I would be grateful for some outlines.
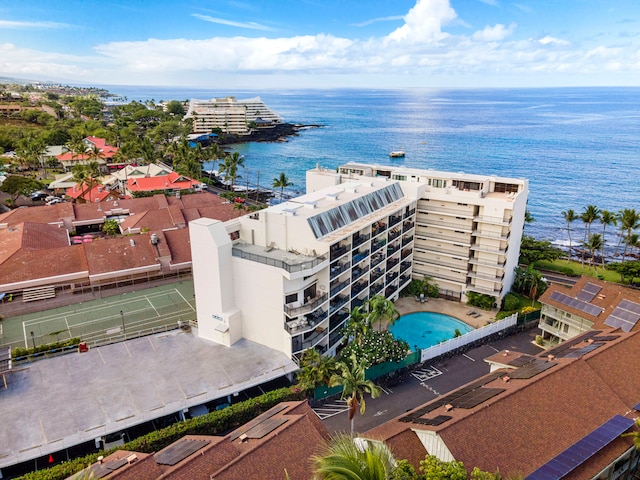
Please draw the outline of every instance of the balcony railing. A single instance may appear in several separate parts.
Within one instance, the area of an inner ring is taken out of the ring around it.
[[[389,284],[393,282],[399,275],[399,273],[397,272],[393,272],[386,275],[386,283]]]
[[[352,299],[353,298],[363,291],[368,287],[368,282],[364,281],[362,281],[352,286],[351,295]]]
[[[299,338],[299,336],[292,338],[292,352],[297,353],[312,347],[317,343],[318,343],[325,337],[327,333],[326,329],[322,330],[318,330],[304,340]]]
[[[412,263],[408,261],[404,261],[402,262],[401,263],[400,272],[402,273],[406,271],[407,269],[411,267]]]
[[[372,249],[372,252],[374,252],[383,247],[386,243],[386,239],[377,239],[373,241],[371,245]]]
[[[372,268],[376,266],[385,259],[385,256],[381,253],[380,253],[371,257],[371,262],[370,260],[371,268]]]
[[[402,286],[411,281],[411,276],[409,275],[402,275],[400,276],[399,285]]]
[[[474,236],[483,237],[495,239],[504,240],[504,241],[508,240],[510,236],[510,232],[506,233],[488,232],[484,232],[477,229],[472,232],[473,237]]]
[[[408,257],[412,253],[412,249],[408,248],[403,250],[402,249],[401,255],[401,259],[403,260]]]
[[[343,256],[345,254],[350,250],[350,245],[345,245],[338,247],[332,246],[330,250],[330,257],[331,261]]]
[[[339,295],[330,300],[330,314],[332,314],[337,311],[346,304],[349,300],[349,296],[343,295]]]
[[[389,270],[396,266],[399,262],[400,260],[397,258],[391,258],[393,259],[388,259],[386,265],[386,269]]]
[[[293,335],[307,331],[313,328],[327,318],[329,312],[323,311],[316,313],[307,316],[303,319],[296,320],[285,322],[285,328],[289,334]]]
[[[472,264],[487,266],[495,268],[503,269],[505,265],[505,263],[496,261],[497,262],[492,262],[484,260],[480,260],[473,257],[469,259],[469,263]]]
[[[499,225],[506,226],[510,224],[512,220],[512,216],[506,217],[508,218],[489,216],[475,216],[474,219],[475,222],[489,223]]]
[[[361,252],[359,252],[353,255],[353,259],[352,261],[354,266],[369,256],[369,251],[368,249]]]
[[[345,311],[340,311],[330,317],[330,331],[332,331],[336,328],[342,326],[342,324],[346,321],[349,316],[349,313]]]
[[[472,251],[473,250],[484,252],[501,254],[502,255],[506,254],[507,249],[505,248],[500,248],[484,246],[484,245],[475,244],[471,246]]]
[[[330,279],[332,279],[338,276],[350,268],[350,261],[344,261],[346,262],[341,262],[337,263],[330,267]]]
[[[399,229],[395,229],[395,228],[389,231],[388,237],[388,241],[391,242],[398,237],[401,233]]]
[[[389,227],[391,227],[397,224],[402,220],[402,215],[400,214],[396,214],[398,215],[393,215],[389,217]]]
[[[446,241],[460,244],[468,247],[471,243],[470,238],[470,232],[466,233],[461,233],[458,235],[447,235],[436,232],[429,230],[421,231],[416,234],[417,239],[423,239],[427,240],[429,239],[441,241]]]
[[[442,227],[446,227],[452,229],[458,230],[462,230],[466,232],[471,232],[472,228],[471,221],[449,222],[443,221],[439,219],[433,218],[429,218],[429,216],[425,216],[421,217],[418,217],[417,221],[418,225],[427,226]]]
[[[406,232],[414,228],[415,224],[413,221],[405,221],[403,224],[403,231]]]
[[[352,281],[352,282],[356,280],[369,271],[369,267],[370,266],[366,265],[362,267],[357,267],[353,269],[351,277]]]
[[[387,225],[385,223],[381,222],[374,222],[372,225],[372,236],[374,237],[387,229]]]
[[[379,268],[377,269],[371,273],[370,278],[371,283],[375,282],[378,279],[383,276],[385,272]]]
[[[248,252],[240,248],[232,247],[232,254],[233,256],[268,265],[283,269],[290,273],[297,272],[313,268],[326,260],[326,257],[322,256],[297,260],[289,260],[285,261],[267,256]]]
[[[415,208],[414,208],[410,210],[406,212],[405,211],[404,218],[406,219],[410,217],[415,214],[416,210]]]
[[[501,277],[494,275],[484,274],[472,271],[471,270],[468,274],[469,277],[473,278],[477,278],[494,282],[502,282],[502,277]]]
[[[406,236],[402,238],[402,247],[403,247],[412,242],[415,236],[411,235],[410,236]]]
[[[356,248],[364,243],[369,240],[370,236],[371,235],[367,234],[365,235],[361,235],[358,237],[353,239],[353,244],[352,249]]]
[[[291,317],[306,313],[313,310],[323,303],[328,299],[328,295],[326,293],[312,299],[305,303],[301,305],[297,305],[298,302],[294,302],[290,304],[285,304],[284,310],[287,315]]]
[[[344,281],[339,283],[333,284],[330,287],[330,297],[333,297],[349,285],[350,281],[348,279]]]
[[[370,289],[370,296],[374,296],[378,294],[382,291],[384,287],[384,283],[382,282],[380,282],[376,284],[371,286]]]

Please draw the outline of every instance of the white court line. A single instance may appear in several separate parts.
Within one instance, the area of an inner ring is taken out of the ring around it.
[[[160,315],[157,310],[153,304],[147,296],[145,295],[144,297],[148,302],[151,306],[155,312],[156,314],[156,316],[160,317]]]
[[[72,337],[71,331],[66,315],[64,318],[66,326],[67,326],[67,329],[70,337]]]
[[[178,294],[183,299],[185,303],[187,303],[192,310],[193,311],[195,312],[196,311],[186,299],[176,288],[175,290]]]
[[[475,360],[467,355],[465,354],[463,354],[463,356],[474,362],[475,362]]]

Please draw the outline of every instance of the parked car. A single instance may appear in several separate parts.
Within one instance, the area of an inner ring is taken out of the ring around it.
[[[58,197],[53,197],[52,199],[46,202],[46,205],[53,205],[55,204],[64,202],[64,200]]]
[[[49,195],[49,193],[42,191],[35,191],[30,194],[30,199],[34,201],[41,201],[46,199]]]

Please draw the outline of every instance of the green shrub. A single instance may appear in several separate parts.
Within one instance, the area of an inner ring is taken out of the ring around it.
[[[56,342],[38,345],[35,348],[31,347],[32,348],[15,347],[12,351],[12,358],[17,358],[39,353],[48,352],[48,351],[55,350],[67,347],[72,347],[76,346],[80,343],[81,339],[76,337],[70,339],[63,342]]]
[[[492,296],[484,294],[480,294],[473,292],[466,292],[467,300],[467,304],[471,306],[475,306],[486,310],[490,310],[493,306],[496,299]]]
[[[538,345],[542,346],[543,344],[543,337],[540,335],[536,335],[535,339],[535,343]]]
[[[280,402],[299,400],[304,399],[304,392],[294,388],[281,388],[243,402],[238,403],[222,410],[217,410],[205,415],[174,424],[160,430],[155,431],[131,441],[120,447],[116,447],[108,451],[84,456],[47,469],[29,473],[18,478],[18,480],[63,480],[96,462],[99,455],[107,455],[118,449],[146,453],[156,452],[169,445],[185,435],[219,435],[235,429],[241,426]]]
[[[574,276],[575,274],[572,268],[570,267],[563,267],[561,270],[562,273],[568,276]]]
[[[503,310],[509,311],[513,311],[518,309],[520,304],[520,301],[518,296],[512,293],[508,293],[504,298],[503,303]]]

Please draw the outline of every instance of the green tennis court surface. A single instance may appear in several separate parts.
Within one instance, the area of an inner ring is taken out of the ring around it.
[[[120,340],[165,330],[169,327],[175,327],[179,321],[186,323],[196,319],[193,281],[182,282],[129,293],[32,314],[7,318],[2,321],[1,326],[0,344],[24,347],[62,341],[76,337],[91,344]]]

